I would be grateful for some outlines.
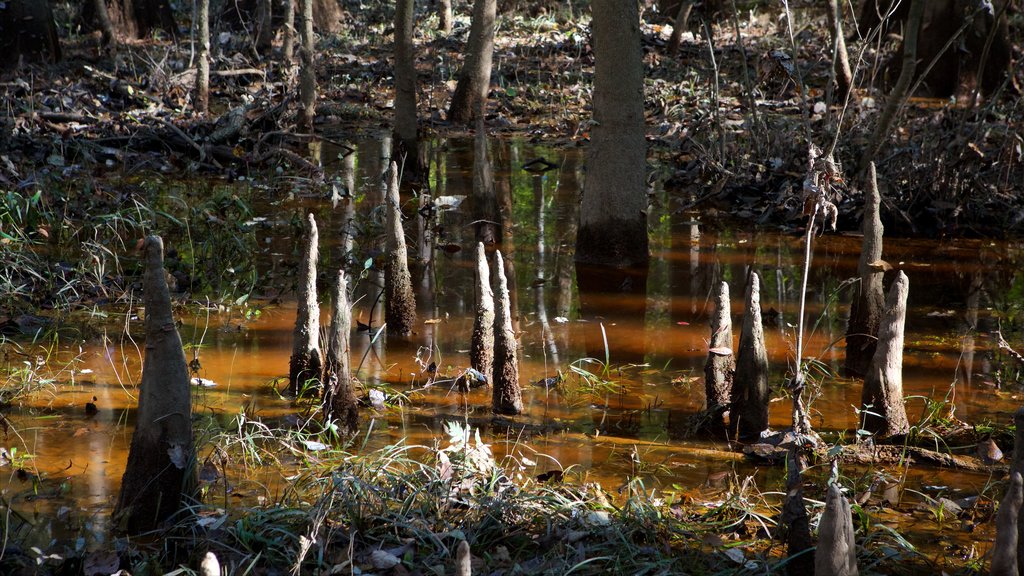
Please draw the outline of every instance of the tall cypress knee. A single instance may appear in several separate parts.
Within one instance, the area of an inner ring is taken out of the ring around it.
[[[142,245],[145,270],[143,283],[145,312],[145,350],[136,424],[115,512],[119,525],[131,534],[154,529],[180,510],[183,498],[191,497],[195,487],[196,459],[192,431],[191,392],[188,368],[180,337],[175,324],[163,263],[163,243],[159,236],[149,236]]]
[[[475,312],[473,330],[471,337],[470,356],[471,367],[487,377],[490,384],[493,365],[495,337],[495,311],[494,296],[490,281],[490,272],[483,243],[478,243],[476,253],[477,262],[475,272],[476,287],[475,294]]]
[[[860,376],[866,374],[872,358],[877,347],[877,336],[880,317],[884,304],[883,271],[872,269],[871,264],[882,259],[884,228],[880,219],[880,195],[878,189],[875,165],[872,161],[869,166],[866,186],[862,228],[863,236],[862,249],[858,265],[860,280],[858,288],[854,294],[846,336],[846,352],[845,367],[848,374]]]
[[[835,483],[829,486],[824,510],[819,523],[819,535],[814,561],[814,574],[818,576],[858,576],[858,570],[856,560],[856,546],[851,506]]]
[[[318,251],[318,230],[313,214],[308,214],[307,219],[307,235],[302,257],[298,270],[298,298],[295,327],[293,334],[293,351],[290,359],[289,390],[291,394],[298,395],[310,380],[321,380],[323,367],[319,336],[319,309],[316,284]]]
[[[494,269],[496,273],[497,297],[495,316],[494,342],[493,389],[492,399],[494,412],[498,414],[516,415],[522,413],[524,408],[522,400],[517,359],[517,344],[511,317],[511,304],[504,264],[500,251],[495,251]]]
[[[738,431],[740,437],[745,439],[758,438],[768,427],[769,399],[768,376],[768,360],[765,346],[760,305],[760,281],[757,272],[751,272],[746,292],[745,303],[745,311],[736,362],[736,370],[733,382],[732,407],[729,424]]]
[[[392,161],[387,176],[387,189],[385,201],[386,211],[386,239],[387,261],[385,272],[385,319],[389,334],[407,335],[411,333],[416,320],[416,311],[411,276],[409,271],[407,250],[401,216],[398,175],[398,164]]]
[[[350,367],[350,346],[351,312],[348,295],[347,283],[344,271],[338,270],[331,290],[333,310],[328,339],[328,346],[325,365],[325,381],[324,410],[328,419],[335,419],[340,427],[348,431],[355,431],[358,426],[358,413],[357,400],[353,391]]]
[[[706,412],[709,419],[707,427],[711,432],[724,430],[732,393],[732,386],[735,369],[735,357],[732,350],[733,343],[731,313],[731,307],[728,284],[721,281],[715,300],[715,309],[710,319],[711,331],[708,356],[705,366],[705,382]]]
[[[890,290],[885,303],[885,308],[880,321],[878,345],[865,379],[862,391],[863,428],[881,437],[904,435],[909,432],[909,424],[905,409],[902,386],[902,373],[905,321],[909,282],[907,276],[900,270]]]

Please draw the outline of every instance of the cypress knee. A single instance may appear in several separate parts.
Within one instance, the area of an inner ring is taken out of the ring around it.
[[[760,305],[760,282],[757,272],[751,272],[746,292],[745,303],[745,311],[736,362],[736,369],[733,382],[732,407],[730,414],[730,425],[737,430],[740,438],[747,439],[757,439],[768,429],[768,410],[769,400],[767,351],[765,347]]]
[[[873,162],[869,165],[862,226],[863,238],[862,249],[858,265],[858,271],[860,282],[853,298],[846,336],[846,351],[845,368],[848,374],[862,376],[866,374],[877,346],[877,337],[879,322],[885,298],[883,284],[883,271],[871,268],[872,263],[879,261],[882,257],[884,228],[880,219],[880,195],[878,190],[875,166]]]
[[[477,260],[475,274],[476,284],[474,325],[471,338],[470,357],[471,367],[491,379],[493,363],[495,339],[494,333],[495,327],[495,308],[493,291],[490,282],[490,274],[483,242],[477,244],[476,254]]]
[[[990,572],[991,576],[1018,576],[1018,552],[1019,540],[1018,525],[1020,509],[1024,500],[1024,488],[1020,472],[1013,471],[1004,498],[1001,500],[996,518],[996,535]]]
[[[326,358],[325,379],[327,383],[323,407],[327,418],[336,420],[338,425],[346,431],[355,431],[358,426],[358,413],[357,400],[352,388],[352,382],[350,368],[350,347],[351,311],[348,297],[346,276],[342,270],[338,270],[332,288],[333,313],[328,338],[328,350]]]
[[[385,272],[385,318],[388,334],[408,335],[412,332],[416,319],[415,301],[409,269],[407,251],[401,216],[397,163],[391,161],[387,176],[388,183],[385,201],[386,211],[386,239],[387,261]]]
[[[512,324],[510,298],[503,260],[500,251],[496,251],[494,265],[497,281],[497,299],[495,312],[493,382],[493,411],[498,414],[516,415],[524,412],[519,381],[517,358],[517,343]]]
[[[856,544],[850,504],[843,495],[837,484],[831,484],[828,490],[825,506],[819,525],[819,536],[815,556],[814,576],[858,576],[856,560]]]
[[[863,428],[881,438],[904,435],[909,431],[909,424],[905,410],[902,386],[902,372],[905,320],[909,283],[907,276],[900,270],[888,294],[880,322],[878,345],[862,388]]]
[[[318,230],[314,216],[310,213],[307,217],[307,235],[302,257],[298,270],[298,303],[295,326],[293,334],[293,351],[290,359],[289,388],[291,394],[298,395],[313,380],[319,381],[322,375],[322,358],[319,340],[319,309],[316,284],[318,251]]]
[[[715,301],[715,309],[711,317],[711,332],[708,355],[704,370],[705,375],[706,412],[709,419],[707,424],[708,430],[713,432],[724,430],[732,393],[732,385],[735,368],[735,359],[732,349],[733,344],[730,297],[728,284],[721,281]]]

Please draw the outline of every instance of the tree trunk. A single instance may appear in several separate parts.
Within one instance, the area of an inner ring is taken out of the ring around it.
[[[764,339],[760,302],[760,282],[757,272],[750,272],[745,300],[745,310],[736,363],[736,370],[733,382],[733,393],[730,426],[738,430],[740,439],[757,439],[768,427],[769,390],[768,385],[768,362]]]
[[[46,0],[8,0],[4,9],[0,10],[0,50],[4,55],[0,68],[7,70],[13,69],[24,63],[47,62],[57,62],[62,58],[58,35],[51,7]]]
[[[322,34],[335,34],[341,32],[343,28],[343,12],[338,0],[313,0],[313,22],[316,29]]]
[[[437,0],[437,6],[439,22],[438,30],[446,35],[451,34],[453,26],[453,19],[452,0]]]
[[[484,244],[481,242],[477,244],[475,276],[476,281],[474,325],[471,337],[470,358],[470,366],[482,374],[488,379],[488,384],[492,383],[492,375],[494,353],[495,306],[494,298]]]
[[[388,183],[385,201],[386,217],[386,242],[387,262],[385,270],[385,318],[388,335],[408,335],[412,333],[416,320],[416,309],[408,263],[407,250],[402,222],[398,175],[398,164],[392,160],[387,176]]]
[[[393,158],[411,157],[415,162],[406,163],[404,168],[411,168],[411,173],[418,173],[419,156],[418,143],[416,80],[414,34],[414,0],[397,0],[395,16],[394,77],[395,88],[394,111],[394,124],[395,152]]]
[[[678,53],[681,42],[682,34],[688,25],[689,17],[693,7],[693,2],[690,0],[683,0],[679,5],[673,24],[673,30],[665,52],[671,57],[675,57]]]
[[[146,38],[159,29],[174,38],[177,34],[177,28],[169,0],[105,0],[108,18],[115,35],[127,38]],[[95,2],[89,1],[82,6],[81,19],[87,27],[102,27]]]
[[[196,92],[196,110],[201,114],[206,114],[209,109],[209,89],[210,55],[209,8],[209,0],[199,0],[197,7],[199,53],[197,63]]]
[[[272,46],[273,34],[272,11],[272,0],[258,0],[257,9],[255,44],[256,52],[264,56],[270,53]]]
[[[905,435],[910,429],[905,409],[902,386],[902,373],[905,321],[909,282],[906,275],[900,271],[890,289],[880,323],[877,347],[864,383],[862,392],[863,428],[881,438]]]
[[[1017,552],[1019,543],[1018,521],[1022,504],[1024,504],[1024,483],[1020,472],[1013,471],[1004,497],[1000,502],[999,508],[996,518],[996,536],[995,543],[992,548],[993,553],[990,576],[1019,576]]]
[[[1024,448],[1017,447],[1024,447],[1024,408],[1021,408],[1014,412],[1013,420],[1015,429],[1013,457],[1011,467],[1011,481],[1012,475],[1019,474],[1024,475]],[[1024,574],[1024,514],[1017,514],[1017,540],[1015,557],[1017,562],[1018,574]]]
[[[97,26],[101,33],[101,47],[112,52],[116,49],[116,34],[109,16],[104,0],[92,0],[92,4],[95,14]]]
[[[173,315],[163,262],[163,243],[159,236],[149,236],[142,245],[145,270],[143,282],[145,312],[146,352],[144,360],[136,425],[115,511],[120,527],[130,533],[140,533],[153,529],[179,511],[182,499],[191,497],[195,484],[195,452],[193,442],[190,379],[186,360]]]
[[[729,289],[727,282],[721,282],[715,301],[715,309],[711,317],[711,333],[708,356],[705,366],[705,384],[707,429],[712,432],[724,431],[732,394],[732,385],[735,369],[735,357],[732,350],[733,342]]]
[[[869,265],[882,259],[884,228],[880,219],[880,195],[878,189],[875,165],[872,161],[869,165],[864,194],[864,204],[862,228],[863,236],[862,250],[858,266],[860,282],[857,290],[854,294],[846,336],[846,350],[845,369],[848,374],[859,376],[866,374],[876,349],[879,322],[885,299],[883,284],[883,271],[875,270]]]
[[[512,323],[511,305],[503,258],[500,251],[495,251],[495,263],[497,294],[494,335],[493,393],[492,397],[493,411],[497,414],[514,415],[521,414],[524,410],[519,379],[517,352],[517,343]]]
[[[312,12],[313,0],[301,0],[301,12],[300,27],[302,44],[300,50],[300,83],[299,81],[301,108],[300,123],[312,131],[313,122],[315,115],[316,93],[316,82],[314,60],[314,38]]]
[[[283,32],[282,49],[282,57],[286,66],[290,66],[294,59],[295,29],[295,0],[285,0],[285,20]]]
[[[314,215],[310,213],[307,217],[307,235],[302,257],[298,270],[298,298],[296,320],[293,336],[293,349],[290,361],[289,390],[292,395],[297,396],[304,391],[309,381],[321,379],[323,363],[319,339],[319,309],[316,286],[318,251],[318,231]]]
[[[814,560],[814,576],[858,576],[858,570],[856,560],[856,542],[850,504],[843,495],[838,485],[832,484],[828,489],[825,507],[819,523],[819,538]]]
[[[833,67],[835,72],[836,86],[838,91],[836,101],[840,103],[845,102],[853,87],[853,77],[850,65],[842,24],[842,17],[843,13],[841,0],[829,0],[829,6],[828,15],[833,44],[834,58]]]
[[[350,363],[350,347],[351,311],[345,274],[342,270],[338,270],[332,286],[332,299],[333,311],[328,340],[328,349],[325,365],[325,393],[323,406],[327,420],[335,420],[338,426],[345,432],[352,432],[358,429],[358,405],[352,386]]]
[[[500,240],[499,219],[500,219],[492,167],[488,152],[488,143],[482,117],[478,117],[476,133],[474,142],[473,184],[472,207],[476,240],[488,246],[492,246]]]
[[[453,123],[464,124],[471,122],[476,114],[485,112],[487,95],[489,91],[494,45],[494,35],[496,12],[496,0],[475,0],[474,4],[471,28],[467,46],[466,56],[448,112],[448,120]]]
[[[595,65],[593,96],[594,125],[587,161],[587,168],[575,256],[576,263],[625,268],[646,266],[649,260],[646,218],[646,144],[644,136],[643,75],[638,9],[636,3],[617,0],[594,0],[592,21]]]

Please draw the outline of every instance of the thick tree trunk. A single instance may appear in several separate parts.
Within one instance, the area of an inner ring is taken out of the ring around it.
[[[646,144],[644,135],[643,74],[638,9],[636,3],[617,0],[596,0],[592,3],[595,70],[593,95],[594,125],[587,160],[587,169],[575,255],[576,263],[626,268],[646,266],[649,260],[646,218]]]
[[[322,34],[335,34],[341,32],[343,28],[343,12],[338,0],[313,0],[313,20],[315,28]]]
[[[314,45],[315,41],[313,29],[312,8],[313,0],[301,0],[301,12],[300,27],[302,44],[300,50],[300,82],[299,80],[301,108],[300,118],[301,124],[311,130],[315,115],[316,93],[316,83],[314,59]]]
[[[146,350],[141,381],[137,419],[115,513],[120,527],[131,534],[152,530],[179,511],[182,499],[190,497],[195,485],[195,452],[193,444],[190,379],[186,360],[173,315],[163,262],[163,244],[160,237],[150,235],[143,244],[145,270],[143,282],[145,313]]]
[[[493,366],[494,350],[495,308],[494,298],[484,244],[481,242],[477,244],[475,276],[476,283],[475,298],[475,310],[473,330],[471,337],[470,358],[471,367],[487,377],[490,385]]]
[[[303,391],[309,381],[321,379],[323,366],[319,335],[319,309],[316,286],[318,251],[318,231],[314,215],[310,213],[307,217],[307,235],[302,257],[298,270],[298,297],[296,321],[293,336],[293,349],[290,361],[289,388],[291,394],[297,396]]]
[[[905,409],[902,386],[902,373],[905,321],[909,282],[906,275],[900,270],[888,294],[879,328],[877,348],[865,379],[862,392],[863,428],[881,438],[904,435],[910,430]]]
[[[471,29],[467,45],[466,56],[448,112],[449,122],[464,124],[471,122],[476,114],[483,114],[486,110],[485,104],[489,90],[494,46],[494,35],[496,12],[496,0],[474,0]]]
[[[0,49],[4,56],[0,65],[0,69],[11,70],[23,63],[48,62],[57,62],[62,57],[57,30],[50,4],[45,0],[8,0],[4,9],[0,10]]]
[[[813,575],[818,576],[858,576],[858,570],[856,560],[856,542],[850,504],[843,495],[838,485],[833,484],[829,486],[824,510],[819,523],[819,531],[818,544],[815,553]]]
[[[769,390],[768,385],[768,362],[764,339],[760,302],[760,282],[757,272],[750,272],[745,300],[745,310],[736,363],[736,370],[733,382],[733,390],[730,426],[737,430],[741,439],[757,439],[768,427]]]
[[[334,420],[343,431],[351,432],[358,429],[358,407],[352,384],[350,365],[350,345],[351,315],[346,278],[343,270],[338,270],[332,286],[332,297],[333,311],[328,340],[328,349],[325,365],[325,379],[326,383],[323,407],[328,420]]]
[[[728,284],[721,281],[715,301],[715,309],[710,319],[711,333],[708,356],[705,366],[705,379],[706,413],[708,418],[707,429],[712,432],[724,431],[732,394],[732,386],[735,369],[735,357],[732,350],[733,344],[731,309]]]
[[[863,236],[862,249],[858,265],[860,280],[858,288],[854,294],[846,336],[846,351],[845,368],[848,374],[862,376],[866,374],[876,349],[879,321],[884,304],[883,271],[873,269],[871,265],[882,258],[884,228],[880,219],[880,195],[878,189],[875,165],[872,161],[869,165],[864,194],[864,205],[862,227]]]
[[[404,169],[411,169],[412,174],[418,174],[419,160],[417,116],[417,106],[414,34],[414,0],[397,0],[395,16],[394,75],[395,90],[394,109],[394,131],[395,145],[393,158],[400,159],[404,156],[414,160],[405,164]]]
[[[173,12],[169,0],[105,0],[108,18],[115,35],[128,38],[145,38],[159,29],[174,38],[177,34],[177,30]],[[91,1],[85,3],[82,7],[81,19],[86,26],[101,26],[95,3]]]
[[[510,296],[503,258],[500,251],[496,251],[494,265],[496,273],[497,298],[495,316],[494,340],[493,391],[492,399],[493,411],[498,414],[513,415],[521,414],[524,410],[519,379],[516,336],[513,329]]]
[[[198,35],[199,52],[197,62],[196,93],[196,110],[202,114],[207,114],[209,107],[210,48],[209,13],[209,0],[199,0],[197,5]]]
[[[398,164],[392,160],[387,176],[387,195],[385,199],[386,219],[386,242],[387,262],[385,272],[385,318],[388,335],[408,335],[412,333],[416,320],[416,308],[408,262],[407,250],[402,222],[398,175]]]

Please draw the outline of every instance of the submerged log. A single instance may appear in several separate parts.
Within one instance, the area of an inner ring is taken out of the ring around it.
[[[704,370],[705,376],[706,414],[708,418],[706,426],[709,431],[716,432],[725,430],[726,419],[729,414],[729,405],[731,400],[733,379],[736,366],[732,349],[733,343],[729,285],[721,281],[715,302],[715,310],[710,320],[711,332],[708,355]]]
[[[781,522],[784,527],[788,554],[787,573],[793,575],[801,575],[814,574],[815,563],[813,555],[807,551],[813,547],[810,531],[810,525],[803,496],[802,473],[806,468],[806,459],[797,446],[789,446],[787,458],[787,470],[786,493],[781,514]]]
[[[192,431],[191,389],[188,368],[181,340],[174,321],[163,261],[163,243],[159,236],[149,236],[142,245],[145,268],[143,284],[145,312],[145,353],[135,429],[114,515],[118,525],[129,533],[139,533],[151,530],[180,511],[182,500],[192,496],[196,478],[196,459]]]
[[[862,249],[858,265],[858,271],[860,282],[853,298],[846,335],[846,347],[845,370],[850,375],[862,376],[866,374],[876,349],[879,323],[884,304],[883,271],[872,268],[871,264],[880,260],[882,256],[884,228],[880,219],[880,195],[878,189],[875,165],[872,161],[869,165],[866,185],[862,230],[863,234]]]
[[[332,301],[333,307],[331,323],[328,338],[328,348],[325,365],[325,378],[326,384],[323,406],[326,418],[335,420],[338,426],[348,433],[358,429],[358,412],[357,399],[353,391],[350,367],[350,347],[351,311],[348,297],[346,276],[342,270],[338,270],[332,288]]]
[[[1021,507],[1024,502],[1024,481],[1019,471],[1014,471],[1012,475],[1004,497],[1000,503],[996,519],[996,537],[994,545],[990,576],[1019,576],[1018,564],[1019,540],[1018,525]]]
[[[398,164],[392,160],[386,176],[388,180],[385,202],[386,210],[386,239],[387,261],[385,272],[385,318],[388,333],[396,335],[410,335],[416,320],[416,309],[405,239],[401,216],[398,173]]]
[[[485,245],[481,242],[477,246],[476,254],[477,262],[475,272],[476,285],[475,296],[475,315],[470,350],[470,363],[472,368],[491,379],[494,357],[495,335],[495,308],[493,291],[490,282],[490,273],[486,258]]]
[[[905,409],[902,386],[902,371],[906,306],[909,287],[907,276],[900,270],[889,292],[879,327],[879,341],[863,386],[862,399],[863,428],[881,438],[905,435],[910,429]]]
[[[855,535],[850,504],[843,495],[837,484],[831,484],[828,490],[825,506],[819,525],[819,537],[815,555],[814,576],[858,576]]]
[[[318,251],[318,228],[313,214],[308,214],[307,219],[307,235],[302,258],[298,271],[298,303],[295,326],[293,334],[293,351],[290,359],[289,392],[297,396],[305,390],[311,381],[318,383],[322,375],[322,357],[319,339],[319,309],[316,284]]]
[[[500,251],[496,251],[494,266],[496,273],[497,295],[494,336],[493,393],[492,397],[493,411],[498,414],[515,415],[523,412],[523,406],[517,360],[517,343],[512,324],[510,298],[503,259]]]
[[[757,272],[751,271],[745,297],[745,311],[736,362],[736,369],[733,383],[730,425],[742,439],[758,438],[768,427],[769,390],[768,385],[768,360],[765,346],[760,306],[760,282]]]

